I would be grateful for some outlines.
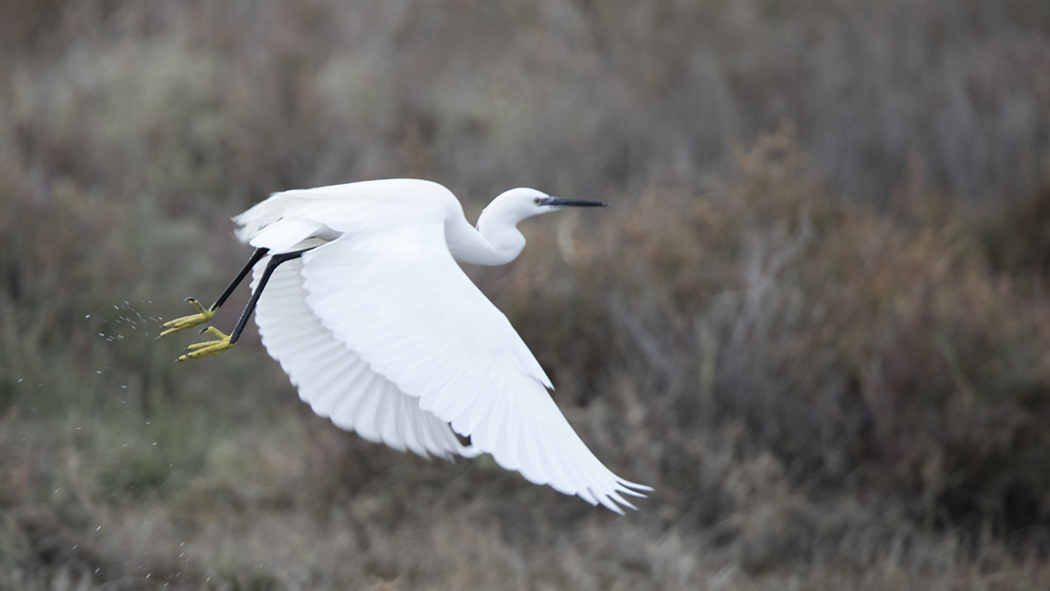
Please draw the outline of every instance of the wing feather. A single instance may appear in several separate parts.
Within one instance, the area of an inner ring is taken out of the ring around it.
[[[369,375],[367,386],[361,385],[363,395],[359,405],[352,414],[354,426],[359,435],[366,439],[376,442],[382,441],[379,435],[378,417],[382,395],[386,388],[378,383],[378,375]]]
[[[416,408],[450,424],[457,433],[470,436],[474,448],[491,454],[499,466],[520,472],[527,479],[622,513],[621,506],[630,506],[619,493],[637,494],[650,488],[621,479],[604,466],[584,444],[555,405],[546,387],[549,380],[505,316],[488,301],[456,264],[444,243],[443,224],[409,218],[397,221],[395,234],[384,229],[391,224],[357,229],[302,255],[302,274],[306,306],[330,334],[365,361],[372,371],[394,384],[399,393],[417,398]],[[371,405],[354,411],[370,418],[369,425],[379,425],[383,437],[397,437],[381,430],[386,410]]]
[[[561,455],[557,450],[552,448],[552,441],[548,438],[542,438],[537,441],[540,447],[538,454],[547,459],[549,469],[551,474],[550,485],[560,492],[568,494],[572,491],[582,487],[578,475],[574,472],[565,468]]]
[[[302,286],[302,261],[294,258],[278,267],[261,295],[256,310],[256,319],[264,345],[272,356],[279,361],[304,400],[321,416],[328,417],[339,427],[357,432],[366,439],[382,442],[396,449],[408,449],[424,457],[430,454],[448,458],[454,455],[474,455],[473,451],[460,443],[446,422],[419,408],[417,399],[406,395],[388,380],[371,370],[367,363],[340,341],[336,340],[304,303],[306,294]],[[253,291],[268,260],[264,259],[253,270]]]

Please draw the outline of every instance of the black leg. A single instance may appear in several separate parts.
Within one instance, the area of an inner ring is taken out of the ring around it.
[[[238,322],[230,336],[230,344],[234,343],[238,340],[258,302],[260,296],[271,276],[278,266],[286,261],[301,257],[303,253],[311,249],[302,250],[272,255],[261,278],[253,293]],[[240,281],[254,263],[252,263],[244,268],[236,281]],[[259,249],[255,253],[264,252],[257,258],[262,258],[266,253],[266,249]],[[229,295],[224,293],[217,305]],[[232,291],[235,284],[226,290]]]
[[[217,310],[228,298],[240,283],[257,263],[270,251],[266,248],[257,248],[253,254],[237,275],[225,289],[215,302],[209,309],[213,311]]]
[[[217,310],[226,300],[257,262],[269,253],[267,248],[261,248],[256,250],[248,261],[211,307],[206,309],[194,298],[189,298],[185,300],[198,310],[197,314],[176,318],[163,324],[164,330],[158,336],[162,337],[200,324],[209,321]]]

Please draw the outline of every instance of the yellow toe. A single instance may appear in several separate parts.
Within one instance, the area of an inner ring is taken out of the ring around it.
[[[182,361],[204,357],[217,355],[227,350],[235,344],[230,341],[230,336],[226,335],[214,327],[209,327],[204,331],[219,337],[218,339],[191,344],[187,348],[190,352],[179,357],[177,361]]]
[[[193,298],[187,298],[187,301],[197,309],[199,313],[182,317],[166,322],[162,325],[166,330],[162,331],[159,336],[163,337],[179,331],[199,325],[209,321],[215,315],[216,308],[205,309],[198,301]]]

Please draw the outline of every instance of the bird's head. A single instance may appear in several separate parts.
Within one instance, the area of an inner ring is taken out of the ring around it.
[[[551,196],[535,189],[527,188],[516,188],[504,192],[495,198],[486,209],[498,211],[509,218],[519,221],[540,214],[558,210],[567,207],[587,207],[606,206],[604,202],[579,199],[571,199]]]
[[[479,256],[459,246],[454,254],[458,260],[483,264],[503,264],[516,258],[525,245],[526,239],[516,227],[521,220],[567,207],[590,207],[607,205],[604,202],[554,197],[540,191],[529,188],[515,188],[500,194],[484,209],[478,219],[476,226],[478,231],[486,240],[492,251]]]

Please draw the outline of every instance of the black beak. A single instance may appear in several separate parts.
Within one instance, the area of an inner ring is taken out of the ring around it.
[[[588,207],[604,206],[609,205],[606,202],[577,199],[571,199],[555,197],[547,197],[540,200],[540,205],[564,207],[564,206],[583,207]]]

